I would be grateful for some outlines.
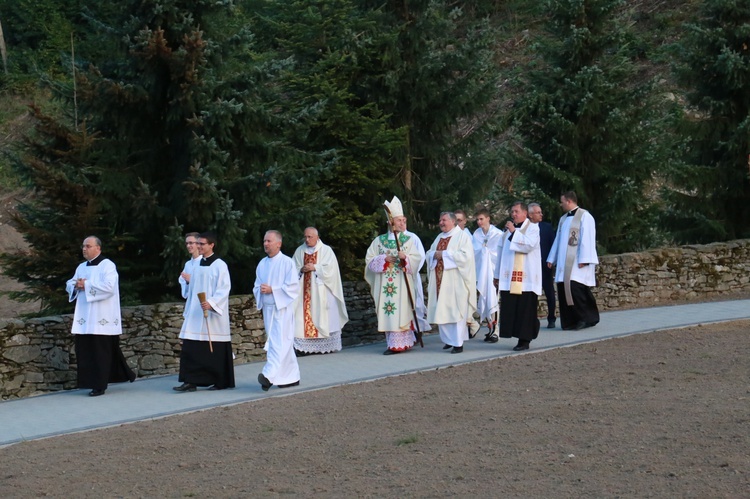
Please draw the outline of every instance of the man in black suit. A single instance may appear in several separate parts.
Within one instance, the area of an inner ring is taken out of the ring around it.
[[[546,265],[547,259],[555,238],[555,232],[550,223],[543,221],[543,213],[541,207],[538,203],[530,203],[528,206],[528,218],[534,223],[538,224],[540,231],[540,242],[542,262],[542,285],[548,306],[548,320],[547,329],[555,328],[556,317],[555,312],[556,305],[555,296],[554,271]]]

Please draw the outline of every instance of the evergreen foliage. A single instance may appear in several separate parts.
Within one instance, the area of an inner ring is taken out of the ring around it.
[[[59,72],[61,68],[60,63],[60,53],[70,51],[70,37],[78,17],[82,1],[71,1],[61,2],[53,0],[0,0],[0,18],[2,22],[5,41],[10,49],[8,55],[9,71],[18,74],[31,74],[43,72]]]
[[[45,115],[35,106],[31,110],[37,122],[37,136],[27,142],[29,150],[22,158],[15,156],[16,165],[23,172],[25,178],[37,193],[44,195],[44,207],[37,204],[22,204],[18,206],[15,220],[20,231],[35,250],[30,254],[19,253],[1,255],[6,275],[25,283],[27,290],[8,293],[11,298],[21,301],[41,300],[42,311],[62,311],[68,302],[63,286],[80,260],[80,251],[76,251],[76,244],[85,238],[80,235],[103,231],[101,216],[104,209],[94,194],[97,175],[91,157],[96,136],[87,132],[85,125],[78,131]]]
[[[665,196],[669,203],[663,217],[678,242],[705,242],[750,237],[750,110],[750,3],[739,0],[703,0],[698,20],[685,24],[685,36],[673,47],[676,58],[675,74],[685,89],[688,107],[681,131],[686,140],[684,163],[672,170],[671,182]]]
[[[280,105],[289,113],[299,117],[299,121],[285,130],[285,138],[296,147],[324,159],[332,166],[325,175],[317,177],[317,183],[326,189],[326,212],[317,219],[308,220],[308,225],[316,225],[325,241],[335,249],[345,275],[360,277],[362,270],[362,257],[382,219],[381,203],[387,194],[386,189],[398,172],[392,157],[403,147],[403,131],[390,127],[387,119],[376,102],[368,102],[355,94],[362,77],[380,58],[379,46],[391,35],[381,30],[373,13],[356,8],[353,2],[345,0],[267,0],[260,2],[247,2],[248,9],[254,13],[254,25],[259,45],[265,53],[288,64],[281,73],[278,82],[284,98]]]
[[[393,160],[399,172],[391,188],[404,202],[413,224],[435,223],[441,210],[457,208],[482,198],[490,189],[496,171],[497,157],[493,141],[496,116],[492,103],[497,96],[498,70],[493,57],[497,33],[486,17],[473,17],[475,2],[435,0],[390,0],[379,2],[362,0],[363,6],[381,15],[381,27],[394,34],[381,46],[379,63],[360,77],[358,95],[364,100],[377,103],[387,116],[393,129],[403,130],[405,146]]]
[[[273,86],[273,69],[253,53],[250,34],[235,17],[232,2],[162,0],[143,2],[133,0],[122,5],[122,13],[102,33],[106,43],[119,42],[119,50],[100,63],[80,72],[77,79],[79,112],[85,119],[85,128],[71,122],[71,116],[60,120],[39,116],[39,133],[18,163],[20,170],[37,192],[36,201],[22,211],[26,235],[35,230],[58,235],[62,230],[70,250],[59,252],[40,238],[28,237],[34,252],[26,260],[40,263],[39,273],[48,265],[70,271],[74,243],[94,231],[103,241],[105,254],[116,262],[121,276],[123,302],[150,302],[163,298],[167,283],[174,283],[185,256],[181,236],[182,231],[214,229],[219,235],[218,253],[228,255],[228,263],[235,266],[235,290],[247,289],[251,280],[248,267],[257,256],[265,227],[284,228],[288,223],[300,225],[321,207],[318,191],[310,188],[309,178],[318,172],[303,168],[308,156],[276,139],[290,119],[271,106],[278,99]],[[72,185],[82,188],[96,218],[74,223],[80,207],[53,204],[69,186],[48,179],[66,175]],[[56,157],[61,135],[46,133],[45,127],[63,130],[68,145],[83,143],[82,135],[95,136],[84,152]],[[49,281],[47,293],[39,293],[48,312],[59,310],[53,282]],[[24,261],[11,258],[5,260],[10,271],[22,276]],[[69,174],[78,170],[79,156],[86,160],[85,177]],[[59,215],[67,218],[66,224],[59,224]]]
[[[597,220],[597,240],[604,250],[611,252],[629,251],[647,243],[651,202],[647,190],[652,177],[659,172],[666,157],[668,138],[663,134],[661,144],[654,140],[665,125],[659,117],[664,108],[655,97],[651,84],[632,84],[639,69],[629,55],[623,20],[618,16],[619,0],[552,0],[547,3],[549,12],[548,35],[536,44],[540,56],[532,61],[523,85],[529,90],[518,96],[511,121],[519,140],[509,142],[508,160],[520,174],[515,195],[555,206],[562,192],[572,190],[577,193],[580,205],[590,210]]]

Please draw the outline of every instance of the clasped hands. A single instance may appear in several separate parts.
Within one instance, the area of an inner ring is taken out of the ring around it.
[[[396,264],[400,262],[401,261],[405,261],[407,257],[407,256],[403,251],[399,251],[397,256],[386,256],[386,261],[390,263]]]

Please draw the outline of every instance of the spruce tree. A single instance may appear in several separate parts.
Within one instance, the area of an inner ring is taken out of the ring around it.
[[[664,218],[677,242],[705,242],[750,237],[750,3],[738,0],[704,0],[696,21],[685,25],[684,37],[675,44],[673,53],[676,57],[675,73],[686,92],[687,107],[681,130],[687,139],[684,149],[684,163],[671,171],[671,183],[665,193],[669,208],[664,211]]]
[[[393,35],[382,39],[379,61],[360,77],[357,93],[363,100],[374,102],[385,112],[393,129],[402,130],[405,146],[394,159],[399,172],[391,184],[392,191],[404,200],[411,219],[418,224],[435,223],[440,211],[464,206],[485,195],[491,187],[497,165],[493,126],[496,117],[492,101],[497,97],[499,71],[494,61],[496,33],[486,16],[476,17],[475,2],[452,2],[441,0],[390,0],[379,2],[363,0],[360,5],[379,15],[382,29]]]
[[[403,132],[390,127],[387,117],[375,102],[369,102],[355,95],[361,75],[378,62],[381,39],[390,35],[382,32],[375,16],[346,0],[264,0],[244,4],[255,14],[254,26],[259,47],[277,60],[288,62],[277,82],[285,99],[278,104],[291,115],[299,116],[299,120],[285,130],[286,141],[307,152],[310,158],[328,163],[330,168],[317,174],[313,187],[321,190],[325,197],[325,212],[315,219],[306,220],[308,225],[316,225],[325,241],[334,248],[343,271],[352,277],[361,275],[362,258],[383,217],[381,204],[387,194],[386,189],[399,170],[393,156],[403,145]],[[309,164],[307,168],[314,171],[316,164]]]
[[[539,201],[548,206],[556,206],[562,191],[572,190],[577,193],[580,205],[590,210],[597,220],[597,240],[604,250],[611,252],[629,251],[647,245],[653,234],[651,200],[648,196],[649,183],[667,159],[668,144],[663,143],[663,107],[649,83],[638,83],[638,68],[628,50],[623,20],[618,9],[624,4],[619,0],[552,0],[547,3],[549,15],[546,34],[536,44],[538,56],[530,62],[526,75],[519,83],[523,90],[519,93],[511,115],[511,122],[516,139],[508,142],[507,160],[520,174],[515,196]]]
[[[102,44],[110,44],[114,49],[102,60],[81,61],[77,81],[78,113],[85,125],[73,121],[72,88],[62,89],[69,115],[59,120],[40,116],[39,132],[20,156],[19,169],[36,191],[35,201],[21,213],[25,235],[33,246],[26,262],[43,262],[34,278],[45,282],[49,292],[41,296],[49,311],[60,310],[53,294],[65,285],[57,277],[42,274],[44,266],[68,267],[71,260],[78,258],[77,242],[94,232],[105,242],[105,252],[119,267],[123,303],[140,303],[163,299],[185,258],[181,235],[184,231],[213,229],[219,233],[219,252],[233,268],[235,291],[246,291],[252,283],[251,268],[260,256],[263,232],[268,228],[284,229],[285,224],[298,224],[321,211],[320,194],[308,186],[312,173],[299,166],[310,162],[308,155],[283,142],[281,131],[294,119],[278,110],[279,95],[273,81],[277,69],[253,50],[251,34],[232,2],[161,0],[146,2],[131,0],[123,3],[116,16],[98,20]],[[83,191],[92,210],[89,223],[59,225],[58,217],[76,218],[80,207],[51,203],[72,187]],[[84,152],[57,156],[59,134],[45,133],[46,122],[70,135],[65,140],[72,144],[83,143],[83,134],[94,138]],[[70,244],[70,250],[61,254],[45,242],[55,237]],[[24,260],[8,260],[10,271],[22,276]],[[32,237],[32,230],[49,233],[45,240]],[[49,180],[65,174],[68,184]]]

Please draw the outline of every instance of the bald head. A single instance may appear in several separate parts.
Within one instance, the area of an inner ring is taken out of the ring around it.
[[[307,227],[304,232],[304,236],[305,244],[309,247],[315,247],[319,240],[319,235],[318,230],[314,227]]]

